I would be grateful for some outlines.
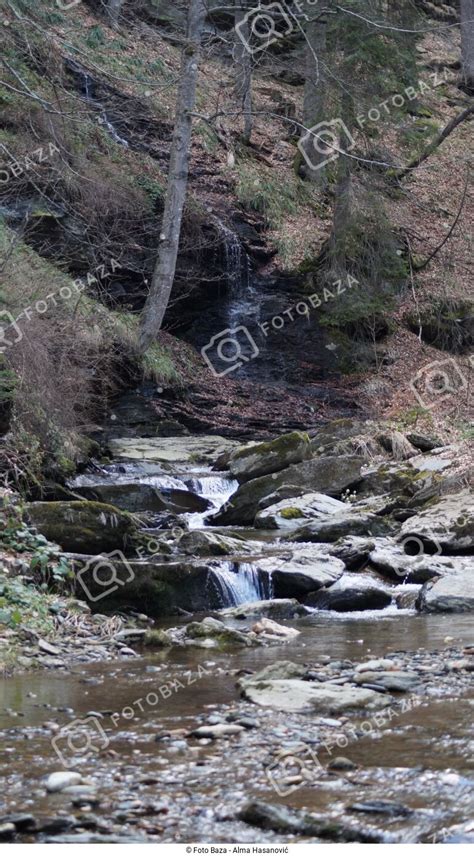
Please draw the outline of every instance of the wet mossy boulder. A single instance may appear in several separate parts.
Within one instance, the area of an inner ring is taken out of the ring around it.
[[[89,554],[91,555],[118,550],[125,552],[132,550],[138,539],[139,531],[137,520],[130,514],[111,505],[83,500],[85,501],[37,502],[26,504],[25,511],[27,518],[36,528],[43,535],[50,541],[57,543],[66,551]]]
[[[341,455],[316,458],[292,465],[279,472],[253,479],[241,485],[222,510],[211,518],[212,522],[217,525],[252,524],[263,499],[284,485],[301,486],[309,491],[316,491],[333,497],[338,496],[346,489],[358,484],[361,478],[361,470],[364,460],[360,455]]]
[[[279,437],[272,441],[241,447],[232,452],[228,461],[228,467],[231,474],[241,483],[248,481],[255,478],[273,473],[279,472],[292,464],[298,463],[311,457],[311,450],[309,437],[305,432],[295,431]]]
[[[159,488],[149,484],[136,482],[114,484],[110,483],[76,488],[76,492],[88,499],[114,505],[124,510],[134,513],[145,511],[156,512],[168,510],[176,513],[187,512],[202,512],[208,509],[210,505],[209,501],[191,491],[173,488]]]

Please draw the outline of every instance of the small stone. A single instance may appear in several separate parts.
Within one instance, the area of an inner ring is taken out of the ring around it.
[[[79,773],[70,771],[62,771],[60,772],[55,772],[49,775],[46,781],[46,790],[51,793],[62,791],[69,786],[78,784],[82,781],[82,777]]]
[[[223,723],[221,724],[201,726],[191,732],[192,736],[200,738],[208,738],[215,739],[235,735],[245,731],[245,727],[235,724],[229,724]]]
[[[349,759],[342,756],[340,756],[333,759],[328,765],[328,770],[336,770],[347,771],[357,769],[357,765]]]

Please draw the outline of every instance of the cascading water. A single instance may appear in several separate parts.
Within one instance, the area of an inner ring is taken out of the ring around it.
[[[211,582],[216,592],[220,607],[236,606],[245,603],[269,599],[272,595],[271,577],[260,573],[256,567],[250,563],[222,561],[211,568]]]

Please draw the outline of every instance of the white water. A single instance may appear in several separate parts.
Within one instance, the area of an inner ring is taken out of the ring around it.
[[[233,563],[226,560],[211,568],[212,583],[215,585],[222,607],[235,606],[245,603],[254,602],[271,598],[272,594],[270,581],[262,578],[255,566],[249,563]]]

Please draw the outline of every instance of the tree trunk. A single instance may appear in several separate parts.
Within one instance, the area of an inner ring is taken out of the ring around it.
[[[337,178],[335,190],[335,199],[333,219],[333,227],[330,242],[332,272],[338,279],[347,276],[347,245],[348,233],[352,223],[352,162],[351,158],[343,154],[347,150],[348,144],[347,134],[341,129],[338,145],[340,153],[337,164]],[[341,101],[341,111],[347,123],[346,127],[351,128],[353,124],[353,104],[351,96],[344,91]]]
[[[205,0],[189,0],[187,35],[185,46],[183,50],[177,101],[175,124],[170,156],[167,190],[162,224],[161,228],[159,253],[148,297],[141,316],[139,342],[140,351],[144,352],[151,344],[160,330],[169,301],[175,275],[183,212],[186,196],[189,167],[189,154],[192,132],[192,113],[194,109],[202,33],[206,14]]]
[[[474,0],[461,0],[461,34],[462,56],[462,70],[465,85],[469,91],[474,91]]]
[[[117,27],[118,25],[121,8],[123,4],[123,0],[108,0],[107,7],[107,13],[109,22],[113,28]]]
[[[244,21],[246,13],[241,7],[241,0],[235,0],[236,5],[235,20],[235,29],[236,33],[234,50],[234,54],[237,67],[235,89],[236,94],[243,113],[244,123],[243,142],[249,144],[251,140],[251,136],[253,128],[252,105],[252,56],[245,46],[242,39],[239,35],[239,31],[244,39],[249,43],[250,37],[249,24]]]
[[[305,8],[308,19],[305,29],[306,43],[306,64],[303,109],[303,124],[305,129],[310,129],[325,121],[325,81],[323,67],[326,57],[326,40],[327,22],[326,18],[314,19],[317,9],[314,4],[308,2]],[[324,164],[328,159],[328,155],[324,153],[324,146],[314,137],[307,134],[307,130],[303,130],[302,135],[304,139],[303,146],[306,156],[307,163],[306,178],[324,188],[326,182]]]

